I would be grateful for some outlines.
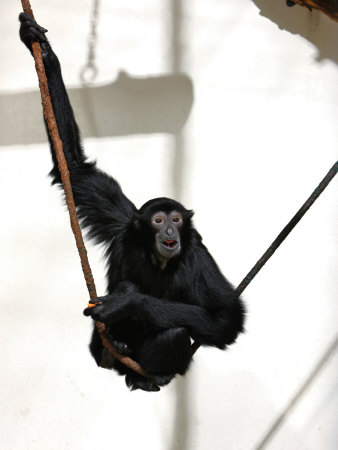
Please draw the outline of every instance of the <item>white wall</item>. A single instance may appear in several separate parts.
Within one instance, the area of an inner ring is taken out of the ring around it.
[[[338,448],[338,400],[337,379],[338,355],[335,351],[265,446],[260,444],[337,335],[337,182],[336,178],[245,292],[248,308],[247,332],[226,353],[213,349],[199,349],[190,372],[156,394],[128,391],[120,377],[95,365],[87,350],[91,324],[82,314],[88,298],[67,216],[58,191],[49,186],[50,159],[43,128],[33,61],[17,36],[20,2],[2,2],[0,94],[0,163],[1,235],[0,239],[1,331],[1,447],[7,449],[92,449],[203,450],[280,449],[333,450]],[[139,206],[149,198],[162,195],[173,196],[196,211],[195,224],[226,276],[237,285],[335,162],[338,130],[338,57],[336,52],[338,25],[323,15],[297,7],[287,9],[284,0],[213,0],[169,1],[159,0],[101,1],[96,51],[97,77],[90,91],[82,86],[78,75],[86,60],[91,1],[34,0],[32,6],[39,23],[49,29],[48,35],[59,58],[83,134],[87,154],[98,159],[100,167],[117,177],[128,195]],[[99,249],[89,246],[89,255],[99,293],[105,293],[104,268]],[[120,71],[127,71],[127,78],[117,79]]]

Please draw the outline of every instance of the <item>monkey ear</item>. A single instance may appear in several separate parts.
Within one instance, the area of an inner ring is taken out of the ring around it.
[[[140,230],[141,226],[140,220],[140,216],[137,212],[136,214],[135,212],[133,220],[133,224],[136,230]]]
[[[194,211],[192,210],[187,210],[186,214],[186,218],[189,220],[193,217],[194,213]]]

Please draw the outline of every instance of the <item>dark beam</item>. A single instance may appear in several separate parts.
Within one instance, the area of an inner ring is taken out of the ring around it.
[[[338,22],[338,0],[293,0],[293,3],[303,6],[304,6],[311,10],[316,9],[322,12],[328,16],[335,21]]]

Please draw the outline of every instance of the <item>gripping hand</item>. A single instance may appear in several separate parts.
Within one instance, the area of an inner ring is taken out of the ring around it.
[[[19,16],[19,20],[21,24],[19,34],[20,34],[20,38],[30,51],[32,52],[32,48],[31,44],[32,40],[34,42],[47,43],[47,39],[45,34],[48,30],[38,25],[32,17],[25,13],[21,13]]]
[[[117,321],[135,315],[137,312],[138,301],[137,290],[131,283],[123,282],[118,285],[118,286],[112,294],[96,298],[90,301],[88,307],[83,312],[85,316],[90,316],[95,320],[102,322],[108,325],[112,324]]]

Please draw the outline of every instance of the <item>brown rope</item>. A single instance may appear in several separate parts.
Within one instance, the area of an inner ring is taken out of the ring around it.
[[[62,143],[59,135],[50,97],[48,89],[48,84],[41,53],[41,48],[39,42],[32,42],[32,49],[35,62],[35,66],[39,81],[43,111],[57,160],[70,218],[71,227],[74,235],[81,262],[82,269],[91,300],[97,298],[96,288],[87,255],[87,251],[84,243],[76,211],[67,163],[64,155]],[[122,363],[136,372],[148,378],[150,378],[142,369],[140,365],[128,357],[120,355],[113,347],[105,334],[105,325],[100,322],[95,322],[103,344],[106,349]],[[24,12],[28,14],[33,18],[34,17],[29,0],[23,0],[21,1]]]

